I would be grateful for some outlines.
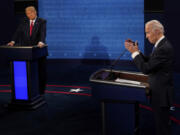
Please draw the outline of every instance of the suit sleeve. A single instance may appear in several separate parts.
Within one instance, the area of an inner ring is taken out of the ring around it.
[[[146,63],[149,59],[149,57],[144,55],[140,52],[140,54]]]
[[[143,54],[139,55],[137,55],[134,59],[134,61],[139,70],[145,74],[148,74],[156,71],[161,70],[162,66],[166,64],[168,61],[168,57],[167,53],[168,54],[166,50],[163,48],[159,49],[158,51],[154,52],[153,57],[152,55],[149,59],[145,59]]]
[[[46,35],[46,20],[43,20],[41,25],[40,32],[40,41],[38,42],[42,42],[45,43]]]

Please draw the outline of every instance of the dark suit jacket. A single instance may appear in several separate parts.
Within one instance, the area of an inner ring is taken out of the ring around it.
[[[153,52],[150,57],[146,57],[142,54],[136,56],[134,60],[135,63],[139,70],[143,72],[144,73],[149,75],[149,79],[150,89],[152,93],[151,99],[152,103],[152,104],[156,104],[160,106],[171,106],[173,101],[173,72],[172,74],[173,68],[173,49],[169,41],[165,38],[162,40],[161,40],[157,47]]]
[[[17,29],[12,39],[13,42],[14,40],[16,44],[24,46],[30,46],[37,45],[40,41],[44,43],[45,43],[46,33],[46,20],[45,20],[41,18],[37,17],[35,22],[34,25],[32,32],[32,34],[30,37],[30,22],[28,18],[25,18],[21,23]]]

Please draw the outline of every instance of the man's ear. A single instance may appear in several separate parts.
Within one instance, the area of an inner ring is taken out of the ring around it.
[[[160,35],[161,33],[162,32],[158,29],[155,29],[154,32],[155,34]]]

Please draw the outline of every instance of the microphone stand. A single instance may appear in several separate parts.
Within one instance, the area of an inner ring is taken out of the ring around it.
[[[127,50],[125,49],[119,56],[116,60],[113,60],[115,61],[111,64],[110,69],[110,71],[111,73],[114,67],[121,57],[125,54]]]
[[[114,59],[114,61],[110,66],[110,72],[108,73],[108,77],[109,79],[113,79],[114,77],[113,72],[112,71],[114,67],[121,57],[125,54],[127,50],[125,49],[119,56],[115,61]]]

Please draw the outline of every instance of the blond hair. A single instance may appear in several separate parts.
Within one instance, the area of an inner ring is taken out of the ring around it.
[[[36,10],[34,6],[29,6],[25,8],[25,11],[29,11],[36,12]]]

